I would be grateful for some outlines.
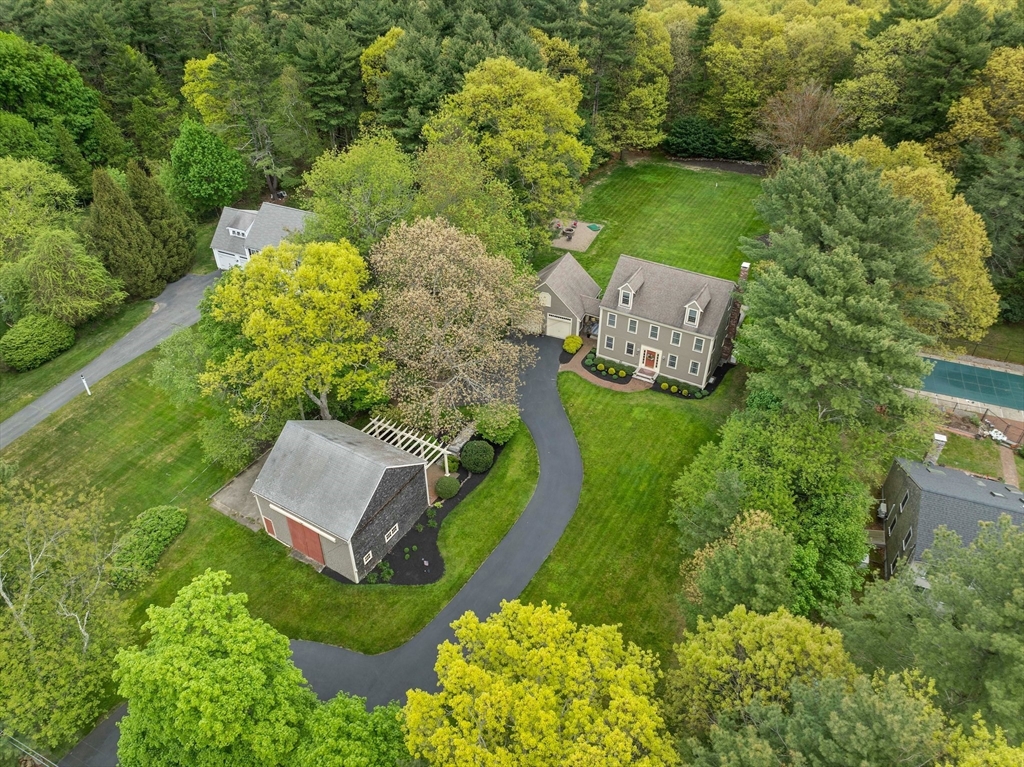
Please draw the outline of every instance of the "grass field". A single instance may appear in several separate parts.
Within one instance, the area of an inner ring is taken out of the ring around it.
[[[593,180],[584,191],[584,198],[577,217],[582,220],[604,224],[605,228],[586,252],[572,254],[601,286],[605,288],[619,255],[625,254],[727,279],[736,279],[743,257],[738,248],[740,236],[755,236],[766,232],[751,203],[760,193],[760,177],[708,170],[694,171],[666,162],[647,161],[631,165],[620,165]],[[549,249],[536,260],[539,268],[561,255],[563,251]]]
[[[953,434],[947,434],[947,443],[941,454],[940,463],[946,466],[1001,479],[1003,474],[998,444],[989,439],[978,440]]]
[[[196,241],[196,254],[191,273],[196,274],[206,274],[216,270],[216,263],[210,245],[216,229],[217,221],[215,220],[198,225]]]
[[[1024,322],[1009,324],[998,324],[991,327],[985,337],[976,344],[964,342],[968,354],[975,356],[1018,364],[1024,364]]]
[[[744,386],[737,368],[711,398],[698,401],[681,400],[651,391],[625,393],[596,387],[573,373],[561,373],[557,384],[579,443],[584,466],[584,480],[580,503],[571,523],[547,561],[525,590],[522,599],[536,603],[566,604],[577,621],[596,624],[621,623],[626,638],[661,654],[664,664],[681,628],[682,617],[674,599],[680,588],[678,570],[680,559],[675,526],[668,519],[672,484],[704,443],[713,438],[726,417],[738,404]]]
[[[9,417],[70,375],[90,362],[144,319],[151,313],[153,304],[149,301],[140,301],[120,308],[114,316],[90,321],[76,330],[76,342],[73,347],[56,358],[36,369],[22,373],[7,371],[0,372],[0,422]]]
[[[143,623],[148,604],[168,605],[181,587],[208,567],[232,573],[232,589],[250,594],[249,610],[291,637],[322,641],[374,654],[402,644],[430,620],[473,573],[516,520],[534,491],[538,474],[537,453],[525,427],[510,442],[484,482],[442,523],[440,543],[447,569],[439,583],[418,587],[340,585],[290,557],[286,549],[262,533],[255,533],[207,507],[207,498],[230,477],[228,472],[204,462],[194,423],[205,414],[202,407],[178,408],[148,382],[154,351],[99,381],[91,398],[78,398],[11,445],[2,456],[19,463],[21,476],[63,488],[76,489],[92,486],[106,489],[109,523],[118,530],[143,509],[156,505],[173,503],[188,509],[189,525],[163,557],[155,579],[141,593],[129,594],[134,626]]]

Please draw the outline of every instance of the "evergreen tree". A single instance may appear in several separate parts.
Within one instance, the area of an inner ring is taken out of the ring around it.
[[[534,0],[529,6],[529,19],[532,26],[542,30],[549,36],[556,37],[575,43],[581,42],[583,34],[583,19],[579,0]]]
[[[30,122],[22,117],[5,111],[0,111],[0,157],[11,157],[15,159],[33,158],[48,161],[52,159],[53,148],[43,140]]]
[[[93,248],[111,274],[122,281],[130,297],[137,298],[148,298],[158,295],[164,286],[157,269],[156,246],[147,226],[135,210],[127,193],[122,190],[105,169],[99,168],[93,172],[93,200],[85,227]]]
[[[358,46],[363,49],[398,23],[404,15],[401,2],[393,2],[389,0],[354,0],[350,11],[345,20]]]
[[[635,28],[633,10],[641,4],[635,0],[595,0],[587,6],[587,12],[583,19],[583,37],[581,49],[590,64],[592,71],[590,82],[585,85],[584,102],[588,106],[592,120],[596,120],[602,108],[614,94],[614,82],[620,71],[628,66],[631,60],[631,49]]]
[[[75,142],[73,137],[61,120],[55,120],[48,129],[53,147],[54,163],[64,176],[70,180],[79,191],[79,196],[84,200],[90,200],[92,193],[92,169]]]
[[[345,144],[355,137],[359,123],[359,116],[365,107],[362,92],[360,61],[361,48],[343,22],[336,21],[326,28],[306,27],[303,37],[297,42],[295,64],[306,86],[306,96],[311,108],[310,115],[316,126],[328,138],[333,149]]]
[[[710,43],[710,38],[715,26],[725,12],[719,0],[707,0],[704,6],[706,10],[698,19],[690,38],[690,56],[693,63],[690,74],[683,89],[685,103],[696,105],[707,91],[710,84],[708,78],[707,67],[704,51]]]
[[[155,250],[159,257],[156,263],[157,277],[166,282],[174,282],[187,274],[192,265],[195,255],[195,228],[192,222],[180,212],[167,195],[157,178],[149,176],[137,162],[130,161],[127,170],[127,180],[129,196],[134,207],[154,239]]]
[[[890,0],[888,7],[879,17],[871,21],[867,29],[867,33],[870,38],[876,37],[887,29],[905,20],[925,20],[933,18],[942,10],[942,6],[933,4],[931,0]]]
[[[102,109],[97,108],[93,114],[93,126],[84,144],[90,160],[96,165],[104,165],[123,169],[129,157],[133,154],[131,145],[125,140],[118,127]]]

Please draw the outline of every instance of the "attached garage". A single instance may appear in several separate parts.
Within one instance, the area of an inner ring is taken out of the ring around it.
[[[574,328],[574,322],[572,318],[551,314],[547,314],[546,318],[545,335],[561,339],[573,334]]]

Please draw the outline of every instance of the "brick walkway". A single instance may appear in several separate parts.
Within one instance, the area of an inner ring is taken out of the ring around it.
[[[652,388],[652,384],[633,378],[626,384],[614,384],[600,377],[593,374],[584,367],[582,363],[587,354],[595,345],[594,339],[586,338],[579,352],[568,362],[559,366],[559,372],[573,372],[589,382],[606,389],[625,392],[635,392]]]
[[[999,448],[1002,467],[1002,471],[1005,483],[1014,487],[1020,488],[1020,479],[1018,475],[1014,459],[1013,450],[1000,444]]]

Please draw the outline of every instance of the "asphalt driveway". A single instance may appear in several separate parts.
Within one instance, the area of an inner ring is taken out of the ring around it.
[[[2,449],[77,396],[86,394],[80,378],[84,375],[90,385],[155,347],[178,329],[192,325],[199,320],[198,306],[207,287],[215,282],[220,272],[214,272],[206,275],[187,275],[179,281],[168,285],[156,299],[154,312],[91,362],[0,424],[0,449]]]
[[[516,599],[552,551],[575,512],[582,484],[583,468],[576,440],[559,398],[557,382],[561,341],[549,337],[530,340],[540,350],[538,364],[526,374],[521,393],[521,413],[537,447],[540,464],[539,480],[534,495],[514,526],[458,594],[426,627],[405,644],[384,654],[369,656],[335,646],[299,640],[292,640],[293,659],[320,698],[326,700],[341,691],[365,697],[370,707],[394,700],[404,702],[407,689],[436,690],[437,678],[434,669],[438,644],[454,636],[449,624],[469,609],[483,617],[497,610],[502,600]],[[116,764],[117,722],[125,713],[123,705],[76,746],[60,763],[61,767],[112,767]]]

